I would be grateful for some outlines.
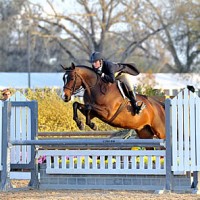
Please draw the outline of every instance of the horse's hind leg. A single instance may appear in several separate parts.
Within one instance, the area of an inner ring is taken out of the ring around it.
[[[148,125],[147,124],[144,128],[139,131],[136,131],[136,134],[137,132],[139,138],[144,139],[153,139],[155,135],[156,136],[158,137],[158,132],[157,134],[156,130],[153,129],[153,127],[151,127]],[[151,150],[155,148],[147,147],[145,148],[149,150]],[[161,146],[162,147],[160,147],[157,149],[165,150],[165,148]],[[160,138],[158,139],[162,139],[164,138]]]
[[[136,130],[136,132],[139,138],[142,139],[153,139],[154,133],[149,125],[144,126],[141,130]]]
[[[165,131],[165,123],[163,121],[165,120],[161,121],[159,122],[161,123],[154,123],[152,126],[153,131],[154,131],[156,136],[160,139],[165,139],[166,138]]]
[[[149,125],[144,126],[141,130],[136,130],[136,132],[139,138],[142,139],[153,139],[154,135],[154,133]],[[155,148],[151,147],[145,147],[145,149],[149,150],[153,150]]]

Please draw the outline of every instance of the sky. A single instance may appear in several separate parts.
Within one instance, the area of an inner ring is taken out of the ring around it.
[[[71,0],[70,1],[68,0],[63,1],[59,0],[49,0],[54,3],[52,3],[56,11],[61,12],[59,13],[63,13],[63,11],[66,15],[70,10],[70,13],[73,9],[73,12],[80,11],[80,8],[76,2],[77,1]],[[49,5],[46,0],[31,0],[31,2],[35,4],[39,4],[42,5],[45,10],[48,14],[52,14],[53,13],[52,9]]]

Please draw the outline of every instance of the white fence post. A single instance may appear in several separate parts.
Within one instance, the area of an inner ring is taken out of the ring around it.
[[[200,130],[199,121],[199,116],[200,98],[195,95],[191,92],[186,89],[171,100],[171,125],[172,147],[172,153],[173,157],[172,164],[172,171],[200,171],[200,160],[199,162],[200,156],[200,138],[199,134]]]
[[[1,150],[0,157],[0,171],[2,171],[2,134],[3,126],[2,128],[3,114],[2,116],[3,112],[2,114],[3,103],[4,102],[0,101],[0,152]]]
[[[170,133],[170,137],[172,138],[172,171],[175,172],[183,172],[183,173],[187,171],[191,172],[195,172],[200,171],[200,115],[199,117],[200,111],[200,98],[194,93],[193,93],[186,88],[170,101],[170,117],[169,119],[170,123],[166,124],[168,129]],[[194,187],[197,187],[198,182],[194,176]]]
[[[3,163],[3,170],[1,176],[1,189],[10,188],[10,169],[29,169],[31,173],[30,172],[31,177],[29,185],[36,188],[38,187],[38,171],[36,159],[36,151],[34,145],[24,145],[29,148],[22,148],[25,146],[23,145],[11,146],[16,148],[11,148],[10,141],[14,140],[14,141],[18,139],[22,141],[27,140],[27,139],[32,140],[36,139],[38,129],[37,124],[38,117],[37,112],[38,110],[36,101],[12,101],[8,102],[4,102],[3,115],[3,144],[3,157],[2,155]],[[11,161],[11,154],[16,152],[16,159]],[[30,148],[30,152],[26,150]],[[10,154],[10,147],[12,152]],[[27,131],[31,131],[28,134]],[[15,126],[14,130],[12,127]],[[19,120],[16,118],[20,118]],[[19,161],[16,163],[15,161]]]
[[[30,101],[25,98],[21,93],[17,92],[7,101],[3,102],[3,112],[2,117],[3,117],[1,121],[3,128],[1,136],[3,141],[1,154],[3,152],[2,158],[3,168],[1,175],[1,185],[2,189],[10,187],[9,185],[10,175],[10,169],[28,169],[31,177],[29,184],[29,186],[38,187],[38,174],[37,163],[35,163],[35,156],[36,154],[34,145],[20,145],[12,146],[12,148],[8,146],[9,141],[18,140],[24,141],[25,140],[32,140],[36,139],[37,135],[38,127],[37,125],[38,121],[38,109],[36,101]],[[21,178],[19,173],[18,178],[19,179]]]
[[[30,108],[23,106],[25,107],[12,107],[11,109],[11,113],[10,140],[24,140],[31,139],[31,117]],[[11,163],[14,164],[26,164],[30,162],[31,160],[31,146],[14,146],[11,150]],[[12,95],[9,101],[14,102],[25,102],[29,101],[25,96],[18,91],[13,95]]]
[[[2,119],[2,152],[1,150],[2,158],[2,163],[3,167],[1,173],[1,190],[6,190],[10,188],[11,188],[10,177],[10,148],[8,143],[9,131],[10,131],[9,126],[8,127],[10,121],[9,116],[10,111],[11,109],[10,104],[9,102],[5,102],[3,106],[2,113],[3,118]]]

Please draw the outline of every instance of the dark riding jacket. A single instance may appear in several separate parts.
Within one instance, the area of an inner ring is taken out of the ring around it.
[[[136,69],[134,64],[132,63],[115,63],[108,61],[103,61],[101,72],[102,73],[104,73],[104,76],[102,77],[103,81],[107,82],[108,83],[114,83],[115,81],[115,73],[117,72],[121,72],[130,74],[135,76],[139,74],[139,71]],[[94,69],[98,74],[99,70],[100,69]]]

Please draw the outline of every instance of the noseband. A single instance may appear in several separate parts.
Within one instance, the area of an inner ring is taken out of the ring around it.
[[[66,85],[66,80],[64,78],[67,72],[64,74],[63,81],[64,81],[64,85],[63,89],[67,89],[70,90],[70,93],[73,94],[75,90],[76,85],[77,75],[75,71],[75,80],[72,87],[71,88],[67,86]]]

